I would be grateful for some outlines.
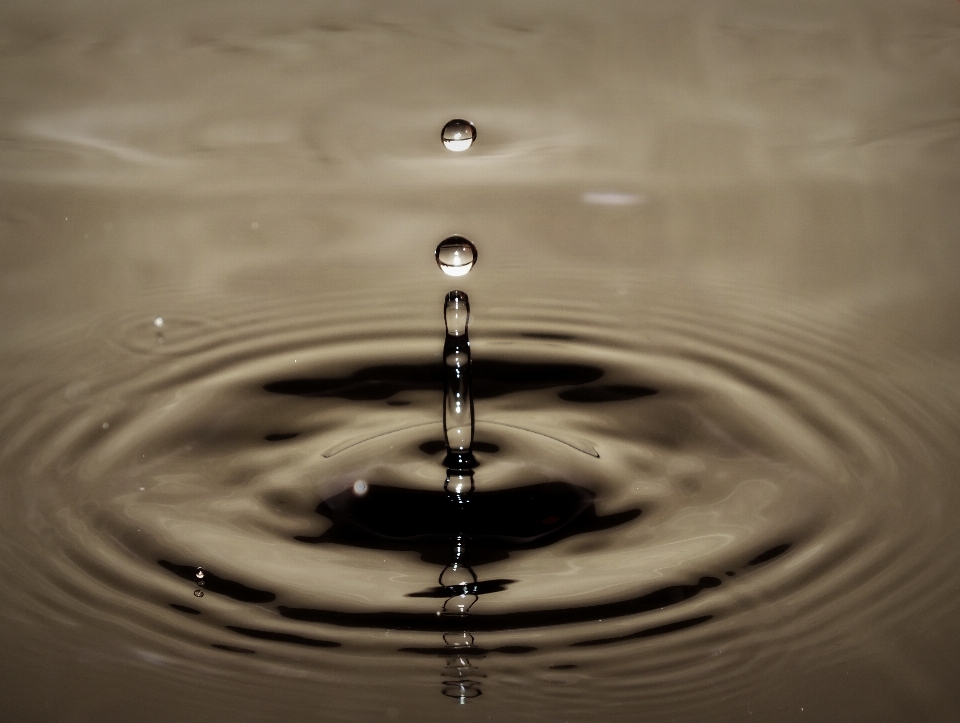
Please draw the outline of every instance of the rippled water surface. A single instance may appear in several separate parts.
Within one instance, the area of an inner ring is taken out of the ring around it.
[[[960,219],[960,7],[953,3],[763,2],[438,5],[95,3],[6,4],[0,12],[0,364],[0,680],[0,713],[15,721],[637,721],[954,721],[959,714],[960,573],[960,358],[957,230]],[[470,464],[448,451],[444,435],[444,296],[455,287],[469,293],[474,431]],[[453,279],[437,269],[436,244],[463,234],[480,252],[471,273]],[[445,150],[440,131],[451,118],[476,124],[476,142],[462,153]]]

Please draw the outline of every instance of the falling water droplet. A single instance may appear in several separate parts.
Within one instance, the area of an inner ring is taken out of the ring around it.
[[[476,247],[466,238],[459,236],[451,236],[440,243],[437,247],[435,254],[438,265],[444,273],[450,276],[462,276],[467,274],[476,263],[478,256]]]
[[[196,578],[198,579],[202,579],[205,577],[205,573],[203,569],[202,568],[198,568],[196,574]]]
[[[365,480],[360,479],[354,483],[353,488],[354,493],[358,496],[363,496],[367,493],[368,489],[368,485]]]
[[[470,148],[476,138],[477,132],[475,126],[468,121],[461,119],[455,119],[448,122],[443,128],[441,136],[444,146],[449,150],[457,152],[461,152]]]
[[[197,589],[197,590],[194,591],[194,595],[199,598],[199,597],[203,597],[204,594],[202,590]]]
[[[154,326],[158,328],[162,328],[164,325],[164,319],[161,317],[156,317],[153,321]]]

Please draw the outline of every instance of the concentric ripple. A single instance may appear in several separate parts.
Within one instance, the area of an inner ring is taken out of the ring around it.
[[[454,698],[480,694],[476,660],[484,660],[490,685],[510,655],[540,656],[554,683],[585,674],[617,692],[618,670],[672,700],[697,690],[696,668],[730,681],[759,658],[718,659],[702,655],[734,637],[785,638],[810,655],[850,611],[880,621],[916,614],[941,597],[952,556],[930,554],[941,529],[934,503],[946,493],[939,460],[953,433],[942,413],[944,402],[911,394],[911,373],[889,349],[865,356],[855,320],[766,308],[714,289],[714,304],[677,294],[636,308],[639,281],[621,310],[577,305],[546,307],[534,298],[506,309],[488,305],[473,331],[476,491],[467,514],[448,507],[443,489],[441,319],[399,310],[387,319],[353,296],[233,317],[230,324],[169,325],[188,334],[175,359],[156,340],[157,324],[120,322],[119,364],[100,382],[37,381],[5,393],[3,462],[11,483],[4,489],[4,535],[37,542],[3,575],[18,584],[23,615],[110,615],[156,642],[193,655],[240,654],[309,671],[371,651],[438,667],[435,657],[458,660],[442,691]],[[451,545],[463,543],[470,569],[455,581],[450,571]],[[627,654],[639,645],[651,655]]]

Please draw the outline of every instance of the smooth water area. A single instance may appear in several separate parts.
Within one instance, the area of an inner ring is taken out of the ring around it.
[[[955,721],[960,705],[955,679],[960,669],[960,252],[955,239],[960,220],[960,4],[939,2],[719,2],[444,4],[124,3],[95,0],[78,4],[6,3],[0,10],[0,641],[0,719],[28,722],[213,721]],[[469,119],[471,146],[451,153],[442,130],[451,119]]]

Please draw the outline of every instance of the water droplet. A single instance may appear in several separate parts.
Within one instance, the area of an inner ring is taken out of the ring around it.
[[[467,274],[477,261],[478,255],[476,247],[466,238],[459,236],[450,236],[437,246],[435,254],[438,265],[444,273],[450,276],[462,276]]]
[[[202,568],[198,568],[196,574],[196,578],[198,579],[202,579],[205,577],[205,573],[203,569]]]
[[[358,496],[363,496],[367,493],[368,489],[368,485],[365,481],[361,479],[356,481],[353,486],[354,493]]]
[[[199,597],[203,597],[204,594],[202,590],[197,589],[197,590],[194,591],[194,595],[199,598]]]
[[[457,152],[461,152],[470,148],[476,138],[477,132],[475,126],[468,121],[461,119],[455,119],[448,122],[443,128],[441,136],[444,146],[449,150]]]
[[[101,425],[103,430],[109,429],[109,425],[110,426],[108,422],[105,422]]]
[[[161,317],[156,317],[153,321],[154,326],[158,328],[162,328],[164,324],[164,319]]]

